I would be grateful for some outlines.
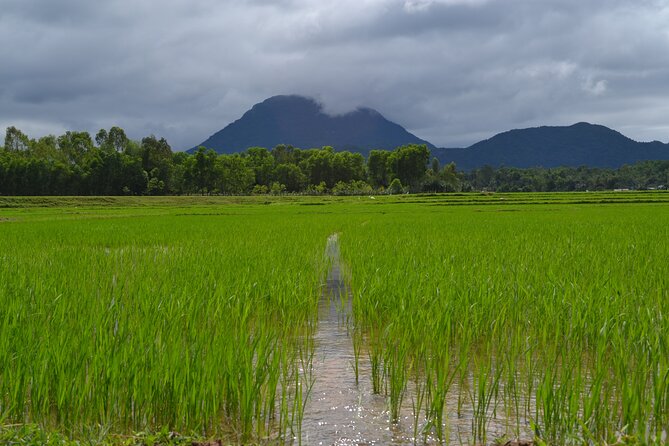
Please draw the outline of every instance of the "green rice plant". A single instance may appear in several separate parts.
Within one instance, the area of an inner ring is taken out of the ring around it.
[[[388,395],[390,415],[390,419],[392,423],[398,423],[402,404],[406,389],[410,368],[407,359],[407,344],[398,342],[386,349],[383,361],[384,365],[384,376],[388,378],[389,395]]]
[[[101,212],[74,218],[48,218],[3,226],[0,236],[0,340],[0,411],[10,423],[35,423],[76,436],[82,435],[87,426],[101,425],[117,433],[168,429],[246,441],[298,430],[304,412],[303,403],[297,404],[286,418],[285,407],[304,388],[293,384],[298,366],[307,371],[314,350],[310,342],[320,288],[326,265],[322,260],[323,244],[331,229],[303,216],[304,231],[294,231],[295,222],[270,215],[178,215],[184,210],[167,208],[162,216],[139,212],[119,215]]]
[[[446,404],[446,399],[452,385],[459,372],[459,363],[453,359],[453,353],[450,349],[449,342],[442,338],[443,344],[437,343],[435,349],[424,352],[419,357],[423,367],[417,370],[415,380],[423,379],[424,383],[425,395],[425,418],[426,422],[423,428],[424,434],[434,433],[439,441],[445,441],[448,432],[444,432],[444,412]],[[429,325],[429,333],[441,333],[448,330],[450,323],[448,316],[441,318],[434,318]]]
[[[369,344],[377,345],[377,357],[383,356],[385,374],[380,375],[392,393],[391,364],[408,369],[421,365],[427,407],[440,399],[434,389],[437,351],[446,352],[454,365],[453,385],[442,386],[456,393],[458,416],[472,418],[472,441],[485,435],[486,423],[503,415],[508,434],[517,437],[527,433],[532,419],[541,438],[554,443],[576,442],[590,437],[602,443],[615,441],[619,432],[653,443],[666,430],[667,372],[667,297],[667,245],[654,242],[666,238],[669,213],[665,206],[622,204],[603,207],[570,204],[547,208],[524,205],[511,208],[429,208],[427,202],[439,203],[440,197],[425,197],[426,204],[405,205],[385,214],[365,215],[361,225],[352,220],[342,231],[342,257],[351,270],[354,321]],[[380,389],[379,374],[372,373],[373,388]],[[438,325],[441,318],[452,322]],[[474,403],[468,410],[465,401]]]
[[[417,374],[414,374],[415,379],[413,393],[411,400],[413,418],[412,433],[413,443],[417,444],[419,437],[421,414],[422,409],[425,402],[426,392],[427,394],[426,386],[430,384],[423,385],[422,381]],[[427,432],[424,432],[423,442],[426,442]]]
[[[351,335],[354,355],[353,362],[353,369],[355,377],[355,382],[357,386],[359,384],[360,372],[360,358],[363,340],[362,335],[360,329],[354,327],[348,330]]]
[[[487,426],[491,410],[491,406],[495,400],[499,385],[502,369],[490,370],[484,365],[475,366],[474,372],[472,377],[473,383],[469,398],[471,402],[473,415],[472,420],[472,438],[485,444],[487,441]]]

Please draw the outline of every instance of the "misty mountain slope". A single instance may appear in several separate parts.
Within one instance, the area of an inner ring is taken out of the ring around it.
[[[198,145],[213,149],[219,153],[232,153],[242,151],[254,146],[272,148],[280,144],[288,144],[303,149],[327,146],[332,146],[336,149],[357,151],[366,155],[372,149],[393,149],[398,146],[411,143],[426,144],[432,149],[434,146],[410,133],[399,125],[387,120],[379,113],[373,109],[363,108],[341,115],[331,116],[323,112],[322,107],[313,100],[302,96],[275,96],[255,105],[238,120],[230,124]]]

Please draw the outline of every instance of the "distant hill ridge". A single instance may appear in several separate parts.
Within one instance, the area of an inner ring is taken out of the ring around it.
[[[312,99],[296,95],[275,96],[255,105],[238,120],[230,124],[198,145],[213,149],[219,153],[232,153],[242,151],[254,146],[271,148],[282,143],[305,149],[326,146],[331,146],[338,150],[350,150],[366,154],[372,149],[391,149],[404,144],[426,144],[431,148],[435,148],[432,144],[413,135],[397,124],[387,120],[378,111],[368,108],[360,108],[346,114],[331,116],[324,112],[322,106]]]
[[[608,127],[581,122],[570,126],[547,126],[512,130],[504,132],[466,148],[439,148],[409,132],[399,125],[388,120],[375,110],[362,107],[345,114],[332,116],[325,113],[321,105],[312,99],[297,95],[273,96],[255,105],[239,119],[217,132],[199,145],[212,149],[219,153],[236,153],[255,146],[272,148],[280,144],[287,144],[304,149],[331,145],[337,150],[349,150],[367,155],[371,149],[391,150],[404,144],[425,144],[442,163],[455,162],[459,169],[468,170],[486,165],[526,168],[531,167],[585,166],[615,168],[640,161],[669,159],[669,145],[661,142],[637,142]]]
[[[512,130],[498,134],[464,149],[436,149],[431,152],[443,162],[453,161],[461,169],[467,170],[485,165],[517,167],[521,168],[532,167],[585,166],[614,168],[644,160],[656,160],[669,159],[669,144],[664,144],[658,141],[648,142],[637,142],[605,126],[582,122],[569,126],[549,126]]]

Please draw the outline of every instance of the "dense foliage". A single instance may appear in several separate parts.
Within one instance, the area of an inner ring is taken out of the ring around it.
[[[102,129],[93,137],[87,132],[68,131],[63,135],[32,139],[16,128],[9,126],[0,155],[0,195],[141,195],[306,193],[343,195],[350,194],[419,192],[447,192],[481,190],[498,191],[564,191],[622,189],[663,189],[669,182],[669,161],[647,161],[618,169],[568,168],[541,169],[492,168],[488,166],[465,173],[457,171],[454,162],[441,166],[436,157],[430,162],[430,152],[427,146],[413,144],[399,147],[392,151],[372,150],[366,160],[360,153],[340,151],[327,147],[302,150],[288,145],[279,145],[271,149],[254,147],[238,154],[222,155],[202,147],[193,153],[173,152],[167,141],[152,135],[137,141],[130,140],[121,128]]]

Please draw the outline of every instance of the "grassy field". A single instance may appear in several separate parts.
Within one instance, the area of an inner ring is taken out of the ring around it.
[[[472,442],[485,443],[500,439],[487,431],[491,420],[504,419],[508,439],[530,434],[550,444],[663,443],[669,424],[669,192],[624,192],[614,193],[416,195],[395,197],[38,197],[22,198],[0,197],[0,426],[0,443],[33,444],[77,440],[102,444],[181,443],[221,438],[230,442],[274,442],[299,437],[309,386],[308,371],[314,347],[311,338],[318,325],[317,308],[329,263],[324,253],[327,236],[338,232],[344,270],[352,291],[351,333],[356,353],[368,355],[374,367],[370,376],[358,376],[387,397],[390,424],[409,399],[416,412],[416,439],[432,434],[447,442],[449,431],[445,399],[457,398],[459,408],[470,410]]]

